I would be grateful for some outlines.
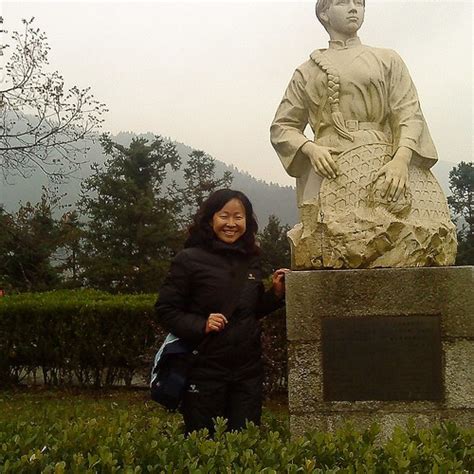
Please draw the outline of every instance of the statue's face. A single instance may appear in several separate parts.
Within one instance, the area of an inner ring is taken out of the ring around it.
[[[327,28],[348,37],[353,36],[359,29],[363,23],[365,10],[364,4],[364,0],[333,0],[330,5],[325,11],[321,13],[321,18],[326,24]]]

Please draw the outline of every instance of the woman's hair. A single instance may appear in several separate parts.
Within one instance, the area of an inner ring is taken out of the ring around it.
[[[242,204],[245,210],[246,224],[246,231],[239,240],[243,242],[244,250],[249,254],[255,254],[259,253],[259,248],[256,243],[256,234],[258,230],[258,224],[254,214],[252,204],[245,194],[239,191],[230,189],[220,189],[211,194],[202,204],[193,219],[193,221],[188,230],[189,235],[185,243],[184,247],[192,247],[199,246],[210,247],[215,239],[215,234],[212,227],[212,221],[214,214],[223,208],[231,199],[238,199]]]
[[[326,26],[326,24],[324,20],[323,21],[320,15],[330,7],[334,0],[317,0],[316,4],[315,5],[315,12],[318,19],[320,23],[324,26]],[[365,0],[363,0],[363,4],[365,7]]]

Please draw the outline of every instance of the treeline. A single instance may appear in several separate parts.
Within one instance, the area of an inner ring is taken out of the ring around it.
[[[61,197],[44,187],[40,202],[23,204],[16,213],[9,213],[0,205],[0,288],[7,292],[42,291],[58,288],[88,287],[111,292],[131,293],[156,291],[163,279],[173,255],[182,248],[188,226],[196,210],[207,196],[217,188],[232,186],[233,174],[225,171],[221,176],[216,176],[214,159],[202,151],[193,150],[183,169],[184,183],[180,185],[169,179],[182,165],[176,146],[159,136],[151,141],[135,137],[128,147],[115,142],[106,134],[100,140],[106,159],[104,165],[92,164],[92,175],[83,181],[81,195],[74,208],[63,209],[58,215],[57,209],[61,207]],[[268,275],[275,268],[289,265],[289,249],[286,237],[287,226],[283,226],[275,216],[270,216],[268,224],[262,231],[260,239],[266,258],[262,263]]]
[[[458,232],[458,248],[456,260],[456,265],[474,265],[474,162],[460,162],[457,166],[452,169],[449,174],[449,182],[451,194],[448,198],[448,203],[452,213],[453,221],[457,224]]]

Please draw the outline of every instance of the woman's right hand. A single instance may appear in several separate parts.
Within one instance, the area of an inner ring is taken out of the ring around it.
[[[223,330],[228,321],[224,315],[220,313],[211,313],[206,321],[205,334],[209,334],[211,332],[219,332]]]

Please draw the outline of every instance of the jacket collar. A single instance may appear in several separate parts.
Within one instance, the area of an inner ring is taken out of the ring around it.
[[[214,239],[211,244],[212,250],[220,252],[227,252],[239,254],[246,255],[247,253],[245,249],[243,241],[239,240],[231,244],[226,243],[218,239]]]
[[[340,40],[329,40],[329,49],[347,49],[356,47],[362,45],[361,41],[359,37],[353,37],[355,38],[350,38],[346,41],[345,42]]]

